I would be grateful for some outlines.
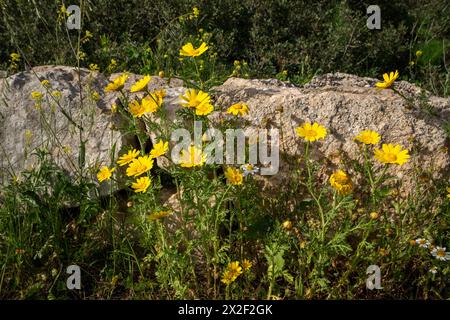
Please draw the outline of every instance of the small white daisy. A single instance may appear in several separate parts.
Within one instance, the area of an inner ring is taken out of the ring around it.
[[[428,248],[430,246],[430,242],[428,240],[421,238],[419,238],[415,240],[418,245],[423,248]]]
[[[447,253],[445,247],[442,247],[436,246],[431,252],[432,255],[437,259],[444,261],[450,260],[450,253]]]
[[[253,175],[257,173],[258,173],[259,168],[251,164],[245,164],[241,166],[241,168],[243,172],[243,176],[246,177],[248,175]]]
[[[430,273],[435,274],[436,274],[438,270],[437,267],[434,266],[430,268],[429,271]]]

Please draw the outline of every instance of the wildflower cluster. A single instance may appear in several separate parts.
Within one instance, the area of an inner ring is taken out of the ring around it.
[[[286,159],[286,183],[281,182],[282,193],[271,189],[271,183],[281,176],[262,178],[255,175],[267,168],[265,163],[246,156],[262,137],[249,137],[249,149],[243,149],[244,160],[238,164],[209,161],[210,132],[196,137],[200,140],[177,149],[173,133],[178,128],[195,137],[198,122],[201,129],[235,129],[246,124],[254,105],[240,99],[224,105],[214,99],[213,84],[207,72],[213,57],[214,45],[203,37],[189,38],[175,53],[175,62],[185,69],[180,75],[167,66],[172,57],[164,57],[165,63],[148,69],[133,82],[127,72],[112,77],[100,93],[89,87],[87,97],[96,102],[104,95],[114,99],[108,117],[119,120],[113,124],[132,142],[117,152],[111,141],[111,158],[94,164],[86,171],[81,165],[79,182],[73,183],[59,172],[54,180],[55,169],[47,164],[51,183],[58,180],[58,190],[75,190],[74,195],[56,191],[55,199],[39,184],[26,202],[16,204],[25,193],[16,196],[24,180],[34,184],[37,179],[31,175],[13,176],[9,200],[4,203],[14,215],[0,207],[0,217],[15,227],[21,220],[42,217],[42,208],[34,208],[38,198],[45,199],[46,215],[55,217],[52,227],[44,228],[35,221],[8,245],[14,261],[31,263],[36,255],[52,255],[66,245],[57,246],[52,234],[78,234],[76,230],[86,229],[85,238],[94,239],[93,244],[86,243],[73,254],[96,251],[90,258],[98,260],[98,252],[106,252],[107,266],[101,269],[92,268],[88,271],[99,279],[99,290],[116,294],[116,287],[127,288],[135,297],[182,298],[262,298],[272,299],[359,296],[365,285],[365,266],[379,263],[382,270],[391,270],[382,279],[388,296],[400,287],[402,296],[410,296],[410,283],[404,280],[404,270],[415,275],[426,269],[425,279],[434,281],[439,289],[438,277],[445,272],[450,256],[445,247],[447,241],[436,235],[441,247],[423,238],[407,241],[419,233],[438,233],[435,221],[448,211],[450,191],[446,184],[426,185],[407,200],[397,195],[402,181],[389,174],[400,166],[415,167],[408,149],[368,128],[355,131],[351,138],[359,153],[353,158],[340,157],[335,168],[327,160],[316,160],[317,146],[328,142],[331,128],[314,121],[299,124],[294,131],[305,151]],[[28,93],[41,112],[46,102],[58,102],[63,94],[53,90],[51,80],[43,79],[39,90]],[[176,77],[182,80],[186,89],[174,96],[172,88],[165,90],[153,86]],[[79,219],[61,217],[61,208],[52,204],[78,202]],[[61,266],[52,261],[51,271],[38,277],[52,280],[45,293],[51,295]],[[37,225],[44,234],[34,248],[28,248],[21,234],[32,234]],[[394,83],[399,76],[398,71],[383,74],[383,81],[376,84],[379,89],[394,89]],[[89,64],[90,76],[99,70],[111,72],[120,66],[113,58],[105,69],[103,62]],[[427,254],[438,267],[411,257],[413,245]],[[247,63],[235,60],[233,76],[245,74]],[[28,130],[24,132],[26,147],[39,138],[39,133]],[[198,7],[183,18],[200,22]],[[75,146],[62,141],[62,153],[67,157]],[[81,37],[81,43],[90,42],[94,35],[87,30]],[[282,69],[277,77],[283,81],[294,76]],[[167,106],[169,100],[177,99],[175,111]],[[430,190],[438,189],[442,199],[436,200]],[[393,265],[399,268],[399,272],[384,267]],[[17,281],[7,273],[7,282]],[[70,245],[79,247],[79,238]],[[91,183],[93,174],[99,183]],[[23,214],[22,207],[33,214]],[[433,282],[419,288],[426,290]],[[267,188],[260,188],[260,183],[266,184]]]
[[[201,116],[201,115],[205,116],[211,113],[214,109],[210,102],[210,98],[209,94],[204,92],[200,90],[192,89],[188,89],[185,94],[180,96],[180,99],[183,101],[180,103],[183,107],[195,109],[195,114]]]
[[[19,68],[19,65],[18,65],[21,60],[21,58],[20,54],[16,53],[11,53],[10,56],[10,63],[9,68],[11,71],[12,72],[17,72]]]
[[[120,167],[128,165],[126,169],[126,175],[129,177],[138,178],[131,184],[131,188],[137,193],[145,193],[150,185],[151,184],[151,180],[148,174],[153,167],[155,159],[164,155],[168,150],[168,142],[160,140],[153,148],[148,155],[141,155],[141,152],[135,149],[130,150],[125,154],[119,157],[117,163]],[[109,169],[108,167],[104,166],[97,175],[99,182],[110,179],[115,168]],[[140,177],[145,174],[147,176]]]
[[[374,158],[383,165],[394,164],[401,166],[405,164],[410,159],[409,150],[403,149],[401,145],[386,144],[382,144],[381,149],[375,148],[374,151]],[[305,140],[308,144],[315,141],[325,139],[327,132],[326,128],[316,123],[312,123],[307,122],[296,128],[297,135]],[[381,137],[377,132],[370,130],[363,130],[354,138],[356,141],[361,142],[364,146],[365,166],[368,171],[369,178],[373,188],[375,187],[374,182],[372,179],[372,170],[368,163],[366,146],[371,145],[377,145],[380,141]],[[330,185],[339,193],[343,195],[351,193],[353,189],[353,184],[349,175],[344,170],[338,170],[331,175],[329,179]]]
[[[429,240],[422,238],[418,238],[412,241],[413,246],[414,245],[418,245],[420,248],[427,249],[431,255],[435,258],[440,261],[450,261],[450,252],[447,252],[445,247],[437,246],[433,245]]]
[[[247,271],[251,268],[252,264],[249,260],[245,259],[244,259],[242,263],[242,265],[240,265],[239,261],[230,262],[227,266],[223,273],[221,281],[226,285],[228,286],[234,282],[238,277],[246,271]]]

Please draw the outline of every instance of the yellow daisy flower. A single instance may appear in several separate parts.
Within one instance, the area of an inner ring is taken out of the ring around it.
[[[180,156],[180,166],[182,167],[189,168],[197,166],[201,166],[205,163],[206,159],[206,157],[202,152],[202,151],[194,146],[190,146],[187,150],[182,150]]]
[[[159,212],[155,212],[149,215],[148,218],[150,220],[155,220],[163,218],[169,215],[173,214],[173,212],[169,211],[157,211]]]
[[[402,165],[407,162],[410,157],[407,150],[402,150],[402,147],[399,145],[383,144],[381,149],[375,149],[375,158],[382,163],[387,164],[395,164]]]
[[[238,261],[234,261],[236,262],[232,262],[228,265],[228,269],[231,271],[236,274],[241,274],[242,272],[242,267],[240,266]]]
[[[353,187],[349,176],[342,170],[338,170],[331,175],[329,180],[332,187],[337,190],[340,194],[347,194],[351,192]]]
[[[238,169],[232,168],[233,167],[228,167],[226,170],[225,174],[224,174],[227,179],[227,182],[233,185],[241,185],[243,181],[243,176]]]
[[[224,284],[229,285],[236,280],[238,276],[242,274],[242,267],[240,266],[238,261],[233,262],[229,263],[225,271],[224,272],[221,280]]]
[[[235,279],[234,274],[232,274],[229,270],[225,270],[223,273],[221,280],[224,284],[228,286],[229,285],[234,281],[237,277]]]
[[[119,158],[117,162],[120,165],[118,166],[122,166],[126,165],[130,163],[139,155],[139,151],[135,149],[128,151],[128,153],[123,155],[120,157]]]
[[[60,91],[54,90],[56,91],[52,91],[51,94],[55,99],[60,99],[62,95]]]
[[[142,193],[146,192],[151,183],[151,181],[149,177],[145,176],[140,178],[139,178],[135,181],[137,182],[132,183],[131,188],[135,190],[133,191],[136,193]]]
[[[135,84],[131,86],[130,91],[130,92],[134,93],[135,92],[143,91],[147,90],[147,86],[151,79],[152,78],[148,75],[145,76],[140,80],[135,83]]]
[[[161,105],[163,101],[163,99],[166,95],[166,91],[165,89],[162,89],[154,91],[154,93],[158,99],[157,99],[159,104]]]
[[[46,79],[45,79],[41,81],[41,85],[46,88],[50,88],[51,86],[50,82]]]
[[[195,109],[195,114],[200,116],[203,115],[205,116],[211,113],[214,109],[214,108],[211,104],[207,103],[205,103],[198,105]]]
[[[97,178],[99,182],[103,182],[104,180],[108,180],[111,178],[112,174],[112,172],[116,169],[114,168],[110,169],[106,166],[102,166],[97,174]]]
[[[129,110],[129,111],[133,116],[134,117],[140,118],[141,117],[146,113],[148,112],[148,108],[142,103],[139,103],[139,102],[135,100],[128,104]]]
[[[376,212],[371,212],[369,215],[370,219],[375,220],[379,217],[379,214]]]
[[[312,124],[308,122],[306,123],[305,123],[301,126],[296,128],[297,135],[303,138],[308,141],[313,142],[320,139],[324,139],[326,137],[327,133],[326,129],[322,126],[317,123]]]
[[[161,140],[156,144],[154,145],[152,150],[150,152],[150,157],[152,158],[156,158],[165,154],[168,150],[168,142],[163,142],[165,141]]]
[[[204,41],[200,46],[199,48],[194,48],[192,44],[193,43],[188,43],[181,48],[179,54],[182,56],[192,57],[196,57],[199,56],[205,52],[208,48],[207,44]]]
[[[396,79],[398,78],[399,74],[397,70],[395,72],[390,72],[390,74],[386,73],[383,74],[383,78],[385,80],[382,82],[377,82],[375,85],[379,88],[386,89],[391,87]]]
[[[358,136],[355,137],[355,139],[367,145],[371,144],[375,145],[376,144],[380,141],[380,136],[377,132],[370,130],[363,130],[365,131],[361,131]]]
[[[239,115],[243,116],[247,114],[248,114],[249,110],[248,105],[247,105],[243,103],[236,103],[229,107],[226,112],[228,114],[232,114],[236,116]]]
[[[38,101],[43,99],[43,95],[42,93],[37,91],[33,91],[32,93],[31,91],[31,96],[33,100],[37,100]]]
[[[290,220],[286,220],[282,223],[282,227],[286,230],[288,230],[292,229],[292,222]]]
[[[146,111],[147,112],[153,113],[157,111],[161,106],[163,102],[163,98],[161,94],[159,93],[153,93],[149,95],[148,95],[142,99],[141,103]]]
[[[251,260],[250,262],[248,259],[244,259],[242,263],[242,267],[244,271],[245,271],[249,270],[252,266]]]
[[[152,169],[154,161],[149,157],[151,156],[141,156],[131,162],[129,166],[126,170],[127,177],[128,176],[138,176]]]
[[[448,189],[447,187],[447,192],[448,192],[447,196],[450,200],[450,186]]]
[[[210,104],[210,98],[209,94],[202,91],[198,91],[195,89],[189,89],[185,92],[185,96],[181,95],[179,98],[183,100],[180,104],[185,107],[197,108],[199,105],[204,104]]]
[[[113,91],[118,91],[122,90],[124,86],[127,79],[128,79],[128,75],[127,74],[123,74],[123,75],[117,77],[105,87],[104,91],[106,92]]]

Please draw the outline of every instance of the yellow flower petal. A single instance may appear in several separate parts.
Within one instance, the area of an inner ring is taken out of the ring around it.
[[[241,185],[243,181],[243,176],[241,172],[237,169],[230,167],[228,167],[225,172],[225,174],[224,174],[226,178],[228,183],[234,185]]]
[[[119,76],[106,86],[104,90],[106,92],[115,91],[119,91],[123,89],[125,83],[128,78],[128,75],[126,74],[122,74],[124,75]]]
[[[105,180],[109,180],[112,175],[112,172],[116,169],[114,168],[110,169],[106,166],[102,166],[97,174],[97,178],[99,182],[103,182]]]
[[[131,187],[133,188],[136,193],[142,193],[146,192],[151,183],[151,181],[149,177],[145,176],[137,179],[136,182],[132,183]]]
[[[126,170],[127,177],[128,176],[138,176],[143,174],[147,172],[151,169],[152,169],[154,163],[153,158],[152,160],[150,156],[141,156],[131,162],[129,166]]]
[[[139,151],[135,149],[128,151],[128,153],[123,155],[120,157],[119,158],[117,162],[120,165],[118,166],[123,166],[127,164],[132,162],[139,154]]]
[[[305,123],[301,126],[296,128],[297,135],[301,137],[310,142],[325,138],[327,134],[325,127],[322,126],[317,123],[312,124],[308,122],[306,123]]]
[[[194,57],[200,56],[202,54],[208,49],[208,46],[203,42],[198,49],[193,47],[192,43],[188,43],[181,48],[179,53],[180,53],[181,56]]]
[[[135,83],[130,89],[130,92],[135,93],[133,92],[144,91],[148,88],[147,87],[148,83],[150,82],[151,78],[149,75],[146,75],[145,77]]]
[[[399,145],[383,144],[381,150],[376,148],[374,152],[375,154],[375,158],[382,163],[387,164],[397,164],[401,166],[409,160],[410,156],[407,150],[402,150],[402,147]]]
[[[161,140],[156,144],[154,145],[152,150],[150,152],[150,157],[153,158],[157,158],[165,154],[168,150],[168,142],[163,142],[165,141]]]

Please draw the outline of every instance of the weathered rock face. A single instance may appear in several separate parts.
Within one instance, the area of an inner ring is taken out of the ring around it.
[[[0,80],[0,182],[13,176],[36,163],[36,156],[32,154],[37,148],[44,148],[49,151],[56,163],[70,174],[75,176],[80,170],[79,163],[81,140],[85,142],[85,168],[94,165],[110,165],[111,157],[111,151],[114,144],[116,156],[124,144],[130,143],[130,137],[123,136],[120,132],[113,128],[121,121],[119,116],[111,112],[111,104],[118,102],[118,93],[113,92],[105,93],[104,88],[110,80],[119,75],[114,73],[109,79],[100,73],[82,69],[78,72],[76,68],[61,66],[44,66],[35,68],[27,72],[22,72]],[[166,102],[177,99],[182,90],[176,84],[168,86],[164,80],[158,77],[153,77],[149,88],[165,88],[167,92]],[[43,93],[44,97],[40,107],[35,106],[36,101],[31,98],[32,91],[37,91]],[[134,83],[139,76],[131,74],[124,89],[128,90],[130,85]],[[60,91],[59,106],[50,94],[54,91]],[[41,80],[48,80],[51,86],[48,90],[41,84]],[[93,97],[94,92],[98,93],[100,97]],[[81,134],[77,126],[82,128]]]
[[[411,161],[391,172],[413,183],[410,173],[415,163],[438,177],[447,173],[450,167],[449,142],[444,123],[450,121],[450,100],[429,95],[426,100],[416,99],[413,107],[392,90],[378,90],[372,87],[376,80],[337,73],[319,76],[301,88],[275,80],[251,80],[231,78],[222,85],[214,88],[214,106],[225,108],[240,101],[249,104],[250,113],[244,117],[250,128],[278,128],[280,133],[280,174],[264,177],[265,186],[276,187],[287,184],[288,172],[292,170],[294,161],[304,153],[302,141],[296,136],[295,128],[306,121],[317,122],[327,127],[328,134],[325,140],[314,143],[314,157],[324,159],[328,162],[327,171],[343,167],[342,160],[346,157],[355,158],[358,150],[354,137],[362,130],[370,129],[381,133],[383,143],[397,143],[411,150]],[[82,127],[81,139],[85,142],[85,167],[96,165],[110,165],[112,146],[117,154],[123,146],[135,142],[133,137],[126,137],[111,125],[120,125],[121,117],[111,112],[111,104],[118,102],[118,93],[105,93],[103,89],[118,73],[108,78],[101,74],[83,69],[78,72],[76,68],[59,66],[44,66],[14,75],[0,81],[0,182],[17,174],[35,163],[36,157],[31,154],[37,147],[45,147],[52,155],[53,159],[71,175],[79,169],[80,133],[74,123]],[[168,117],[172,121],[179,106],[179,95],[185,91],[180,81],[167,84],[165,80],[158,77],[152,77],[149,89],[166,88],[165,108],[169,110]],[[421,89],[406,82],[401,81],[396,83],[397,90],[406,96],[421,97]],[[37,108],[30,95],[33,90],[45,93],[41,109]],[[58,106],[50,96],[50,92],[57,90],[61,93]],[[130,74],[125,90],[141,76]],[[47,91],[40,82],[47,79],[51,86]],[[99,95],[98,100],[91,97],[95,90]],[[211,116],[213,122],[219,112],[215,112]],[[154,140],[155,136],[149,133],[149,137]],[[82,94],[82,104],[80,98],[80,87]]]
[[[380,90],[373,87],[376,79],[364,78],[351,75],[338,73],[323,75],[315,78],[302,88],[294,87],[275,80],[251,80],[231,78],[215,90],[219,91],[215,104],[226,106],[242,101],[249,105],[250,112],[245,118],[253,128],[278,128],[280,133],[280,173],[273,176],[266,176],[265,181],[267,186],[277,186],[286,185],[286,172],[292,168],[294,160],[304,153],[304,147],[300,138],[296,136],[295,128],[307,121],[316,122],[326,127],[328,132],[326,139],[313,143],[315,151],[314,157],[325,158],[329,164],[328,171],[338,168],[346,169],[341,162],[346,157],[354,159],[358,152],[358,145],[353,139],[360,131],[369,129],[377,131],[382,137],[381,143],[391,143],[400,144],[411,151],[411,161],[401,167],[396,167],[391,173],[402,178],[407,189],[414,182],[411,174],[413,166],[417,165],[439,178],[450,170],[449,139],[445,129],[445,123],[450,121],[450,100],[432,96],[427,98],[428,106],[424,106],[424,100],[416,99],[413,106],[407,104],[406,100],[392,90]],[[397,90],[407,97],[412,96],[419,97],[421,92],[420,88],[403,81],[395,84]]]

